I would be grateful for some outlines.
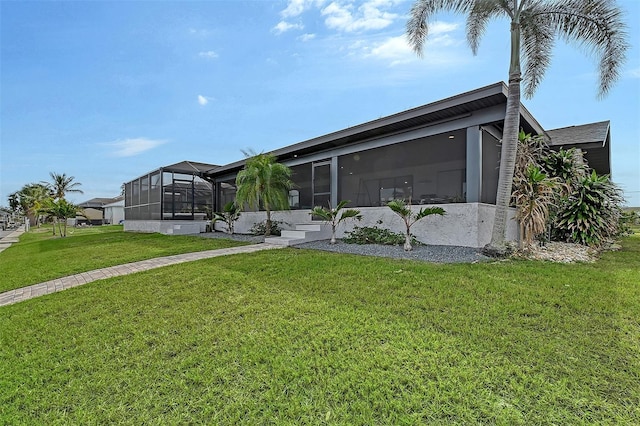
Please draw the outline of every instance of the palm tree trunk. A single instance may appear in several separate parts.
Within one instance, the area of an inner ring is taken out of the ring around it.
[[[270,209],[266,206],[265,205],[267,216],[265,227],[265,236],[267,237],[271,235],[271,226],[272,228],[271,214]]]
[[[504,252],[505,246],[508,208],[510,203],[512,186],[518,143],[518,136],[520,121],[520,101],[521,95],[520,84],[521,80],[520,57],[520,26],[517,14],[511,24],[511,60],[509,74],[508,92],[501,150],[499,177],[496,200],[496,209],[491,241],[489,245],[489,250]]]

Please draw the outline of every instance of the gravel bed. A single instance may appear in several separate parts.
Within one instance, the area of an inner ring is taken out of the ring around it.
[[[405,252],[402,246],[398,246],[371,244],[350,244],[339,241],[334,245],[330,245],[330,240],[309,242],[294,246],[296,248],[305,248],[360,255],[405,259],[441,263],[471,263],[495,260],[481,254],[480,250],[468,247],[454,246],[430,245],[416,245],[411,252]]]
[[[421,245],[416,245],[411,252],[405,252],[402,246],[398,246],[371,244],[362,245],[345,243],[339,240],[335,245],[330,244],[330,240],[321,240],[300,244],[292,247],[299,248],[312,249],[351,254],[391,258],[404,259],[442,263],[469,263],[493,260],[481,254],[479,249],[457,246]],[[219,238],[230,239],[252,243],[264,243],[264,237],[244,234],[236,234],[230,235],[223,232],[210,232],[198,234],[204,238]]]

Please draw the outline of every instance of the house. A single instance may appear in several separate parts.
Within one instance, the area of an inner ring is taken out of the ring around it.
[[[350,206],[360,208],[364,219],[358,226],[374,226],[379,220],[396,231],[402,231],[401,223],[386,206],[387,201],[399,198],[410,200],[415,206],[441,204],[447,213],[444,217],[429,218],[414,225],[412,231],[423,243],[481,247],[489,242],[494,217],[500,148],[507,97],[507,86],[501,82],[272,151],[279,161],[291,168],[295,189],[290,192],[291,211],[276,214],[276,219],[293,228],[296,224],[312,222],[308,211],[314,206],[336,205],[341,200],[350,200]],[[130,198],[125,198],[125,230],[158,230],[162,226],[169,234],[178,220],[185,219],[203,223],[206,217],[195,215],[205,207],[217,210],[235,198],[235,177],[244,166],[244,160],[221,166],[202,165],[187,167],[191,162],[177,163],[183,171],[156,183],[155,215],[133,213],[153,204],[151,198],[136,202],[136,187],[151,189],[150,174],[128,183]],[[610,141],[608,122],[546,131],[525,107],[520,106],[520,125],[526,133],[551,136],[551,146],[578,147],[586,151],[586,159],[593,159],[596,172],[610,173],[609,145]],[[244,212],[234,228],[240,233],[248,232],[253,224],[264,220],[264,213]],[[507,239],[517,239],[517,225],[512,219],[508,226]],[[204,189],[211,185],[210,193],[195,195],[195,187]],[[184,217],[175,215],[184,208]],[[170,171],[177,165],[165,168]]]
[[[124,219],[124,207],[125,203],[124,200],[124,196],[120,200],[110,203],[103,205],[104,213],[103,215],[105,224],[110,224],[114,225],[123,223]]]
[[[74,220],[70,220],[70,225],[78,225],[82,224],[99,225],[107,224],[112,222],[107,221],[105,215],[105,207],[110,204],[123,200],[123,196],[112,198],[94,198],[77,205],[81,210]]]

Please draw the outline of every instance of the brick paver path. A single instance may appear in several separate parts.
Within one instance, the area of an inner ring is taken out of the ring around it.
[[[68,289],[98,280],[125,275],[171,265],[214,257],[243,253],[249,253],[269,249],[282,248],[282,246],[261,243],[251,245],[189,253],[156,258],[99,269],[60,278],[5,292],[0,294],[0,306],[8,305],[32,298]]]

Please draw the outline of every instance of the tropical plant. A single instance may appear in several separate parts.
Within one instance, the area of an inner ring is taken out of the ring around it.
[[[227,226],[227,232],[230,234],[234,234],[234,227],[235,223],[239,218],[241,214],[241,208],[233,201],[229,201],[223,208],[223,212],[217,212],[213,214],[213,221],[222,220]]]
[[[540,170],[540,168],[533,164],[529,164],[524,173],[517,170],[514,179],[514,187],[512,195],[516,208],[516,218],[520,224],[521,248],[530,248],[535,237],[546,231],[550,212],[551,206],[555,205],[556,198],[556,192],[561,185],[559,178],[550,178]]]
[[[290,168],[285,165],[277,163],[274,155],[266,153],[260,153],[247,158],[245,168],[239,172],[236,178],[237,191],[236,196],[236,203],[240,206],[246,204],[251,208],[263,208],[266,212],[267,217],[265,231],[265,236],[271,235],[272,229],[271,210],[287,210],[289,206],[288,192],[293,187]]]
[[[66,198],[65,197],[67,193],[78,193],[82,195],[83,191],[76,188],[82,184],[78,182],[74,182],[75,176],[68,176],[64,173],[60,174],[54,172],[50,172],[51,181],[52,182],[48,184],[51,188],[53,192],[53,197],[56,199]]]
[[[25,185],[18,191],[9,196],[10,200],[22,213],[26,215],[29,220],[30,225],[32,226],[40,223],[39,217],[43,211],[48,200],[52,198],[53,194],[48,186],[41,183],[32,183]]]
[[[80,209],[79,207],[69,202],[63,198],[59,198],[55,200],[49,198],[45,204],[43,211],[54,219],[53,226],[55,228],[57,223],[60,237],[66,237],[67,233],[67,218],[76,217]]]
[[[411,204],[406,204],[404,200],[397,199],[389,202],[387,206],[402,219],[405,225],[405,234],[404,251],[411,251],[413,248],[411,242],[411,236],[410,229],[413,224],[426,217],[432,215],[445,215],[445,210],[440,207],[427,207],[421,208],[418,212],[414,213],[411,208]]]
[[[589,173],[589,167],[584,159],[581,151],[573,148],[567,150],[561,149],[557,151],[549,150],[542,160],[541,165],[548,176],[560,178],[565,184],[565,192],[561,195],[566,196],[578,188],[580,184]]]
[[[622,212],[621,205],[623,201],[620,188],[611,181],[608,175],[598,176],[594,171],[583,179],[579,186],[566,200],[560,208],[555,222],[553,231],[555,237],[567,241],[592,246],[600,246],[608,239],[617,235],[619,231],[619,220]]]
[[[473,54],[477,53],[479,42],[490,19],[504,16],[510,20],[510,62],[508,74],[508,93],[505,116],[496,204],[496,212],[491,241],[487,250],[500,253],[504,250],[507,210],[510,203],[516,156],[520,115],[521,81],[524,80],[524,93],[526,97],[532,97],[550,63],[555,38],[559,37],[568,42],[572,42],[594,54],[599,62],[599,97],[604,96],[616,81],[628,47],[622,13],[614,0],[417,0],[412,7],[407,25],[408,41],[416,53],[421,55],[428,32],[428,21],[439,11],[467,14],[467,39]],[[521,66],[521,55],[524,61],[524,73]]]
[[[319,217],[325,222],[331,225],[332,231],[332,236],[329,244],[336,244],[336,228],[342,221],[350,219],[361,220],[362,216],[359,209],[343,209],[351,200],[344,200],[339,202],[335,208],[332,208],[329,201],[328,208],[329,209],[319,206],[314,207],[310,213],[311,215]]]

